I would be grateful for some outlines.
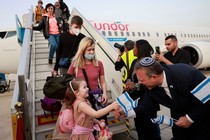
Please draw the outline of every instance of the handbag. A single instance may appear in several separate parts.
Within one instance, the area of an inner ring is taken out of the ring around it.
[[[106,106],[101,103],[102,101],[102,96],[103,92],[101,88],[95,89],[96,90],[91,90],[89,84],[87,76],[85,69],[82,69],[84,77],[85,77],[87,84],[88,89],[89,87],[89,100],[92,106],[95,110],[97,110],[101,109],[105,107]]]
[[[62,68],[69,68],[69,67],[71,63],[70,58],[68,57],[64,58],[60,58],[59,63],[59,67]]]
[[[99,89],[91,90],[89,92],[90,97],[92,94],[93,98],[94,102],[95,102],[95,106],[97,110],[101,109],[105,107],[106,106],[101,103],[102,102],[102,98],[103,92],[101,88],[97,88]]]

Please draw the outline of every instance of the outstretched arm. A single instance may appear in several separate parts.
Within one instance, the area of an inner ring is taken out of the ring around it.
[[[78,107],[79,111],[81,111],[90,116],[95,117],[93,118],[98,118],[103,116],[107,114],[113,110],[118,108],[119,106],[117,102],[114,102],[106,107],[97,111],[96,111],[91,107],[84,102],[81,102]]]

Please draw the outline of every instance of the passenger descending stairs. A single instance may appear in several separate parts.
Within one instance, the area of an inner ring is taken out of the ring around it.
[[[53,64],[51,65],[48,64],[48,58],[49,52],[48,41],[44,39],[44,38],[41,32],[34,31],[33,34],[33,40],[34,44],[33,46],[33,50],[35,50],[34,54],[35,64],[34,62],[35,68],[34,75],[35,79],[34,84],[35,82],[34,94],[35,92],[35,139],[38,140],[44,140],[51,139],[53,131],[57,117],[57,115],[52,119],[50,113],[51,112],[47,113],[48,118],[45,117],[43,111],[41,107],[40,98],[41,100],[44,96],[43,91],[43,86],[46,80],[46,77],[51,75],[51,70],[53,69],[55,61],[55,57],[53,60]],[[124,132],[127,130],[124,119],[119,120],[115,119],[113,113],[110,113],[108,116],[109,129],[115,134],[119,133]],[[109,99],[110,98],[108,102],[112,102],[110,90],[107,94]]]

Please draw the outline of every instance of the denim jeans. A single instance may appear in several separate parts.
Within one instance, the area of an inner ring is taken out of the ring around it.
[[[55,54],[59,44],[59,38],[60,34],[50,34],[49,38],[48,39],[48,40],[50,44],[49,59],[53,59],[54,55]]]

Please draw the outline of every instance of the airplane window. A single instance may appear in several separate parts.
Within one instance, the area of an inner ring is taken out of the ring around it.
[[[16,31],[8,31],[6,38],[11,37],[16,35]]]
[[[206,38],[206,35],[204,33],[204,38]]]
[[[118,36],[118,33],[116,31],[114,32],[115,36]]]
[[[164,33],[165,37],[167,37],[167,35],[168,34]]]
[[[147,33],[148,37],[150,37],[150,33],[148,31]]]
[[[102,33],[105,37],[106,36],[106,32],[104,31],[102,31]]]
[[[4,32],[0,32],[0,37],[3,39],[5,37],[6,33],[6,31]]]
[[[112,36],[112,32],[110,31],[108,31],[109,36]]]
[[[126,32],[127,36],[130,36],[129,32]]]
[[[198,38],[198,34],[196,34],[197,39]]]
[[[190,34],[191,38],[193,38],[193,36],[194,35]]]
[[[121,32],[121,36],[124,36],[124,32]]]
[[[145,32],[142,32],[143,37],[145,37]]]
[[[187,33],[188,37],[190,37],[189,33],[188,35]]]
[[[182,37],[183,37],[181,33],[180,35]]]
[[[135,32],[132,32],[132,36],[135,36]]]
[[[194,33],[193,35],[194,39],[196,36]]]
[[[156,33],[156,36],[159,37],[159,33]]]
[[[138,36],[141,36],[141,34],[142,33],[138,32]]]
[[[201,34],[201,38],[203,38],[203,34]]]
[[[186,37],[186,34],[184,34],[184,37]]]

